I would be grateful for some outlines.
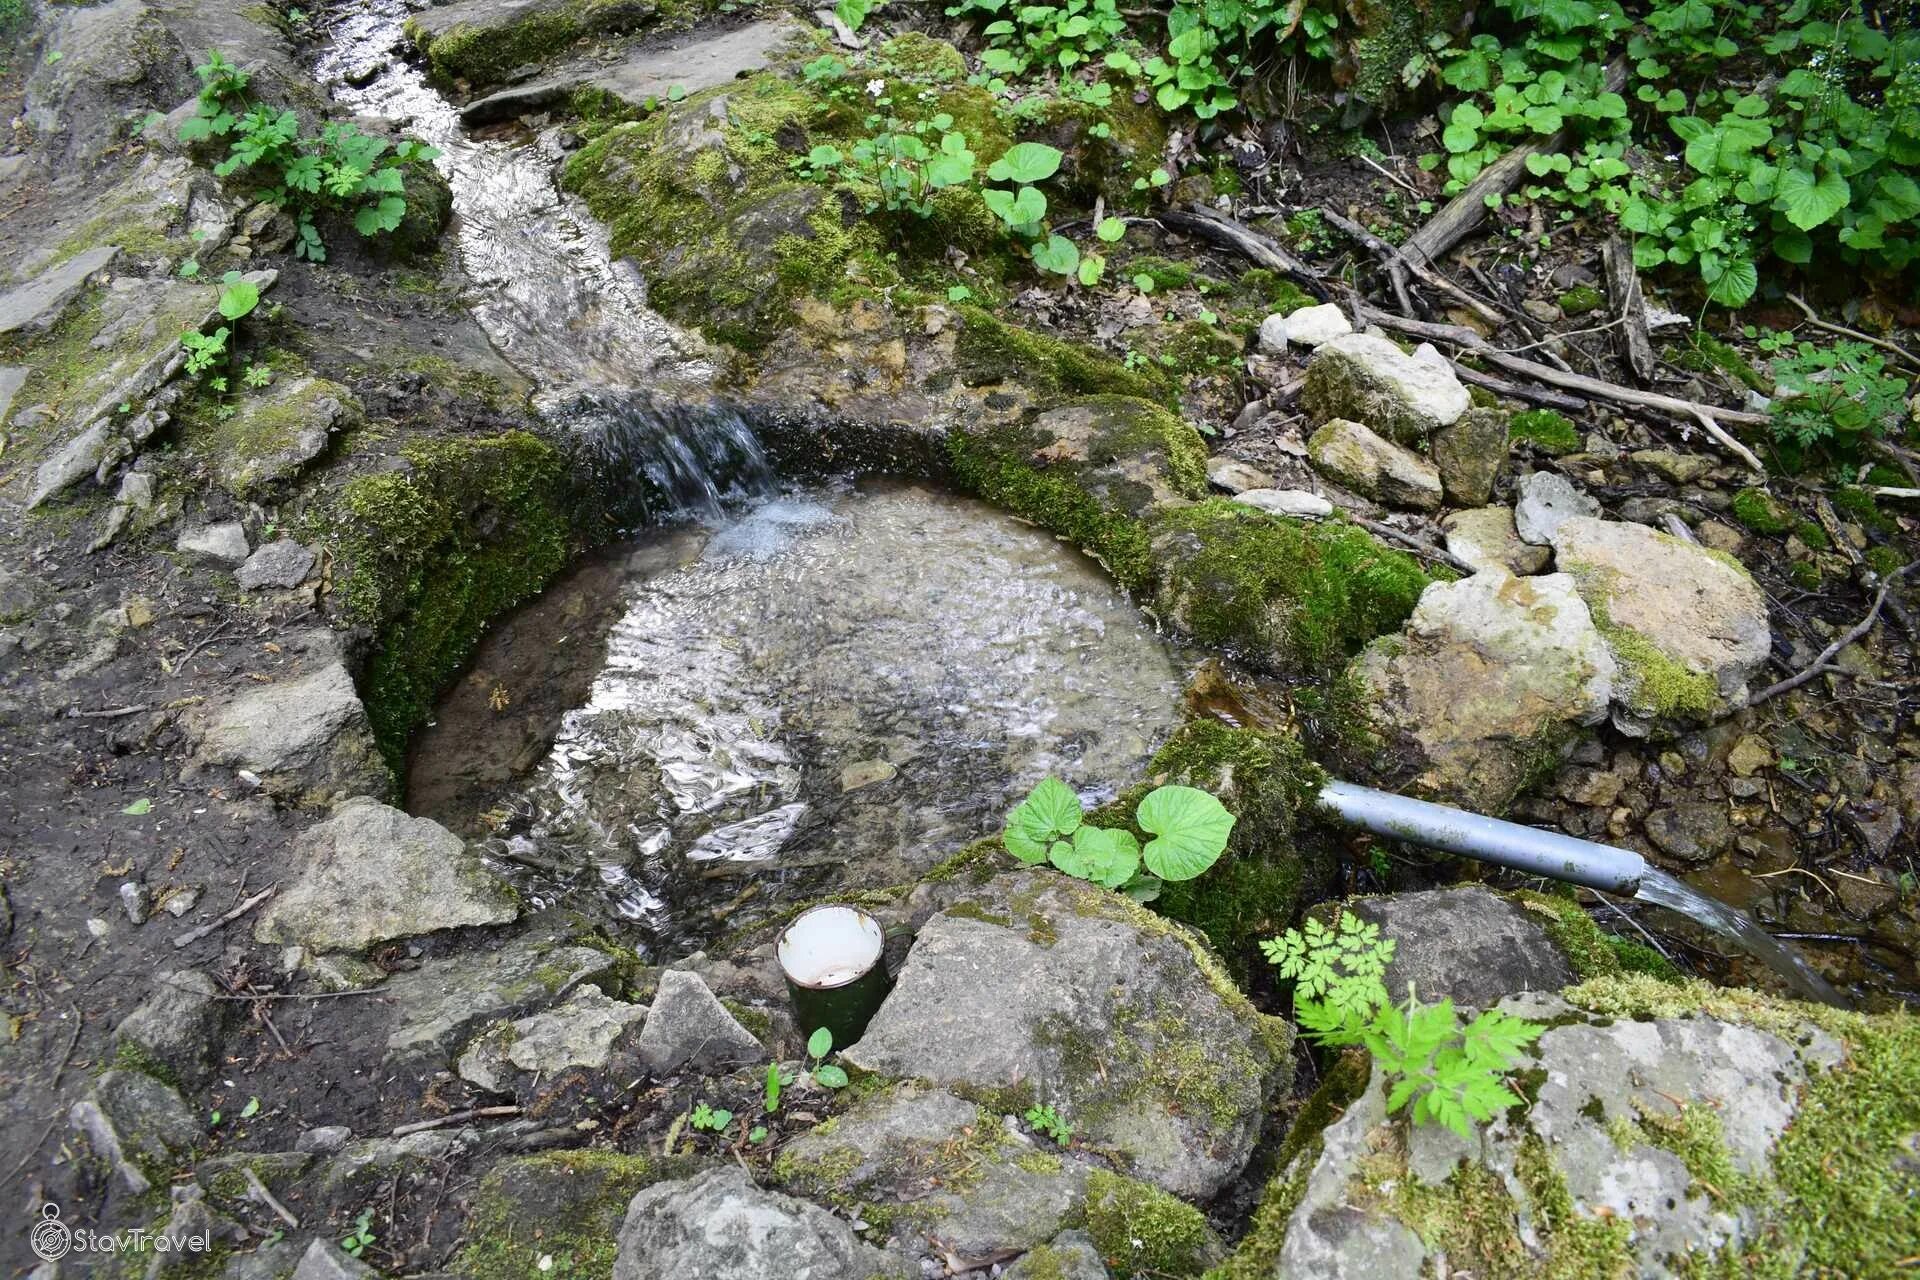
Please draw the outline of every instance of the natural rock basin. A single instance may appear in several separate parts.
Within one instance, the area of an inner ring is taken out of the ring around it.
[[[886,885],[912,879],[984,832],[1039,778],[1057,773],[1097,801],[1129,782],[1179,721],[1182,662],[1097,567],[1046,535],[980,504],[901,484],[839,485],[787,493],[705,530],[660,530],[629,563],[654,569],[624,583],[625,605],[602,654],[584,645],[577,661],[604,662],[583,704],[565,714],[551,751],[526,780],[487,802],[497,827],[484,844],[540,901],[575,900],[588,890],[654,947],[692,946],[823,889]],[[476,735],[466,726],[415,751],[414,774],[455,772]]]

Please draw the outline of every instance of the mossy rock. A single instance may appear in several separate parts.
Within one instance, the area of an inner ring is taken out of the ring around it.
[[[649,0],[511,0],[507,3],[470,3],[429,10],[409,20],[404,30],[426,56],[431,73],[445,82],[464,81],[477,88],[497,84],[522,65],[546,63],[566,51],[577,41],[588,36],[630,33],[657,19],[661,6]]]
[[[403,764],[408,733],[424,719],[441,688],[460,670],[489,621],[538,592],[585,540],[599,535],[591,503],[581,501],[566,461],[554,446],[523,432],[498,436],[444,440],[412,446],[403,454],[409,470],[359,476],[337,491],[327,509],[312,520],[308,533],[327,542],[340,566],[336,600],[347,621],[372,628],[378,642],[362,683],[362,694],[379,747],[396,770]]]
[[[1315,524],[1274,516],[1225,499],[1212,499],[1160,516],[1153,531],[1152,552],[1161,573],[1155,603],[1180,629],[1204,642],[1230,647],[1261,666],[1302,677],[1331,671],[1367,641],[1404,623],[1430,579],[1410,556],[1386,548],[1366,532],[1336,519]]]
[[[1575,452],[1581,447],[1581,439],[1572,421],[1556,411],[1548,409],[1523,411],[1513,414],[1509,420],[1509,436],[1515,442],[1531,444],[1552,456],[1560,456]]]
[[[1220,1259],[1225,1251],[1204,1215],[1195,1207],[1150,1185],[1099,1169],[1088,1173],[1086,1231],[1115,1280],[1129,1280],[1133,1277],[1196,1276]]]
[[[521,1280],[545,1274],[588,1280],[611,1280],[618,1235],[630,1201],[638,1191],[659,1182],[692,1176],[706,1165],[698,1158],[677,1156],[662,1158],[597,1150],[578,1150],[509,1158],[490,1170],[473,1201],[465,1232],[466,1241],[454,1261],[454,1270],[471,1280]]]

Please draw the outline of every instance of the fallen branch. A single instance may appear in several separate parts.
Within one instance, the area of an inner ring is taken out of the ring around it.
[[[1202,239],[1237,252],[1260,266],[1292,279],[1321,302],[1327,301],[1328,293],[1316,274],[1272,239],[1234,220],[1202,206],[1195,205],[1183,210],[1165,210],[1157,218],[1163,225],[1193,234]]]
[[[1507,317],[1490,305],[1480,300],[1440,273],[1409,257],[1362,226],[1327,207],[1321,206],[1322,216],[1336,228],[1363,245],[1387,266],[1404,312],[1412,310],[1406,298],[1405,276],[1410,274],[1426,285],[1450,296],[1496,327],[1506,325]]]
[[[1401,543],[1421,555],[1446,564],[1470,576],[1475,572],[1474,567],[1451,553],[1386,524],[1350,513],[1345,513],[1345,519],[1377,535]]]
[[[210,923],[188,931],[176,937],[172,944],[177,948],[183,948],[205,937],[244,915],[264,901],[276,891],[278,885],[270,885]]]
[[[1631,248],[1624,239],[1616,236],[1609,239],[1603,250],[1602,261],[1611,313],[1622,322],[1617,342],[1620,353],[1637,381],[1644,385],[1652,381],[1656,366],[1648,326],[1645,302]]]
[[[277,1200],[253,1170],[242,1164],[241,1171],[244,1179],[248,1186],[250,1196],[274,1213],[289,1229],[298,1230],[301,1225],[299,1219]]]
[[[1718,425],[1721,420],[1752,425],[1765,425],[1771,420],[1765,415],[1720,407],[1620,385],[1573,372],[1556,369],[1504,352],[1464,326],[1410,320],[1368,308],[1363,313],[1369,322],[1432,340],[1452,343],[1509,372],[1598,399],[1655,410],[1698,421],[1707,434],[1754,471],[1763,475],[1766,469],[1757,456]]]
[[[1841,669],[1831,665],[1831,660],[1847,647],[1861,639],[1871,631],[1887,601],[1888,594],[1899,579],[1920,566],[1920,561],[1913,561],[1886,575],[1866,616],[1851,629],[1837,638],[1801,671],[1760,691],[1749,699],[1749,706],[1756,705],[1796,688],[1827,672]]]
[[[1803,314],[1807,323],[1822,330],[1855,339],[1883,349],[1895,355],[1912,368],[1920,371],[1920,357],[1916,357],[1898,345],[1854,329],[1821,319],[1807,303],[1796,294],[1790,292],[1785,295]]]
[[[1490,196],[1503,196],[1517,186],[1526,172],[1526,163],[1530,156],[1555,152],[1564,148],[1568,135],[1564,129],[1539,142],[1516,147],[1482,170],[1480,174],[1401,246],[1402,253],[1411,260],[1428,266],[1436,262],[1480,225],[1490,210]],[[1604,89],[1618,94],[1626,85],[1627,69],[1625,62],[1617,60],[1607,65]]]
[[[520,1115],[521,1107],[514,1105],[501,1105],[476,1108],[453,1113],[434,1119],[404,1124],[393,1129],[389,1136],[397,1138],[445,1127],[474,1119],[501,1118]]]
[[[1456,365],[1455,372],[1462,381],[1483,387],[1501,396],[1524,401],[1567,412],[1584,411],[1590,402],[1581,398],[1544,388],[1536,388],[1502,379],[1478,370]]]

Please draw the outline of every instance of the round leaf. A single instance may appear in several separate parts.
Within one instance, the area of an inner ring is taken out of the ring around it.
[[[1057,778],[1044,779],[1009,815],[1003,838],[1007,851],[1023,862],[1038,864],[1047,860],[1048,845],[1057,837],[1070,835],[1080,825],[1081,807],[1077,795]]]
[[[1134,877],[1139,865],[1139,845],[1130,831],[1083,826],[1076,831],[1072,844],[1057,842],[1049,856],[1054,865],[1068,874],[1112,888],[1125,884]]]
[[[815,1081],[827,1089],[843,1089],[849,1081],[844,1069],[836,1065],[823,1065],[813,1072]]]
[[[823,1026],[818,1028],[811,1034],[807,1043],[807,1050],[810,1057],[817,1059],[824,1057],[831,1051],[833,1043],[833,1037],[830,1029]]]
[[[1020,183],[1039,182],[1058,172],[1064,154],[1058,149],[1042,143],[1022,142],[1011,147],[989,167],[989,177],[995,181],[1010,181]]]
[[[1159,787],[1143,800],[1135,817],[1139,827],[1156,835],[1141,852],[1149,870],[1164,880],[1181,881],[1196,877],[1212,866],[1224,849],[1235,820],[1215,796],[1196,788],[1175,785]]]

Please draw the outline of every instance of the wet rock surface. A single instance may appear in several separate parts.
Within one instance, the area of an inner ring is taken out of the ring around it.
[[[1446,998],[1465,1008],[1487,1009],[1508,996],[1526,992],[1557,992],[1576,977],[1565,956],[1549,938],[1544,920],[1483,888],[1456,888],[1364,899],[1349,904],[1349,909],[1380,926],[1383,936],[1393,939],[1397,947],[1386,981],[1392,999],[1404,1003],[1410,989],[1429,1002]]]

